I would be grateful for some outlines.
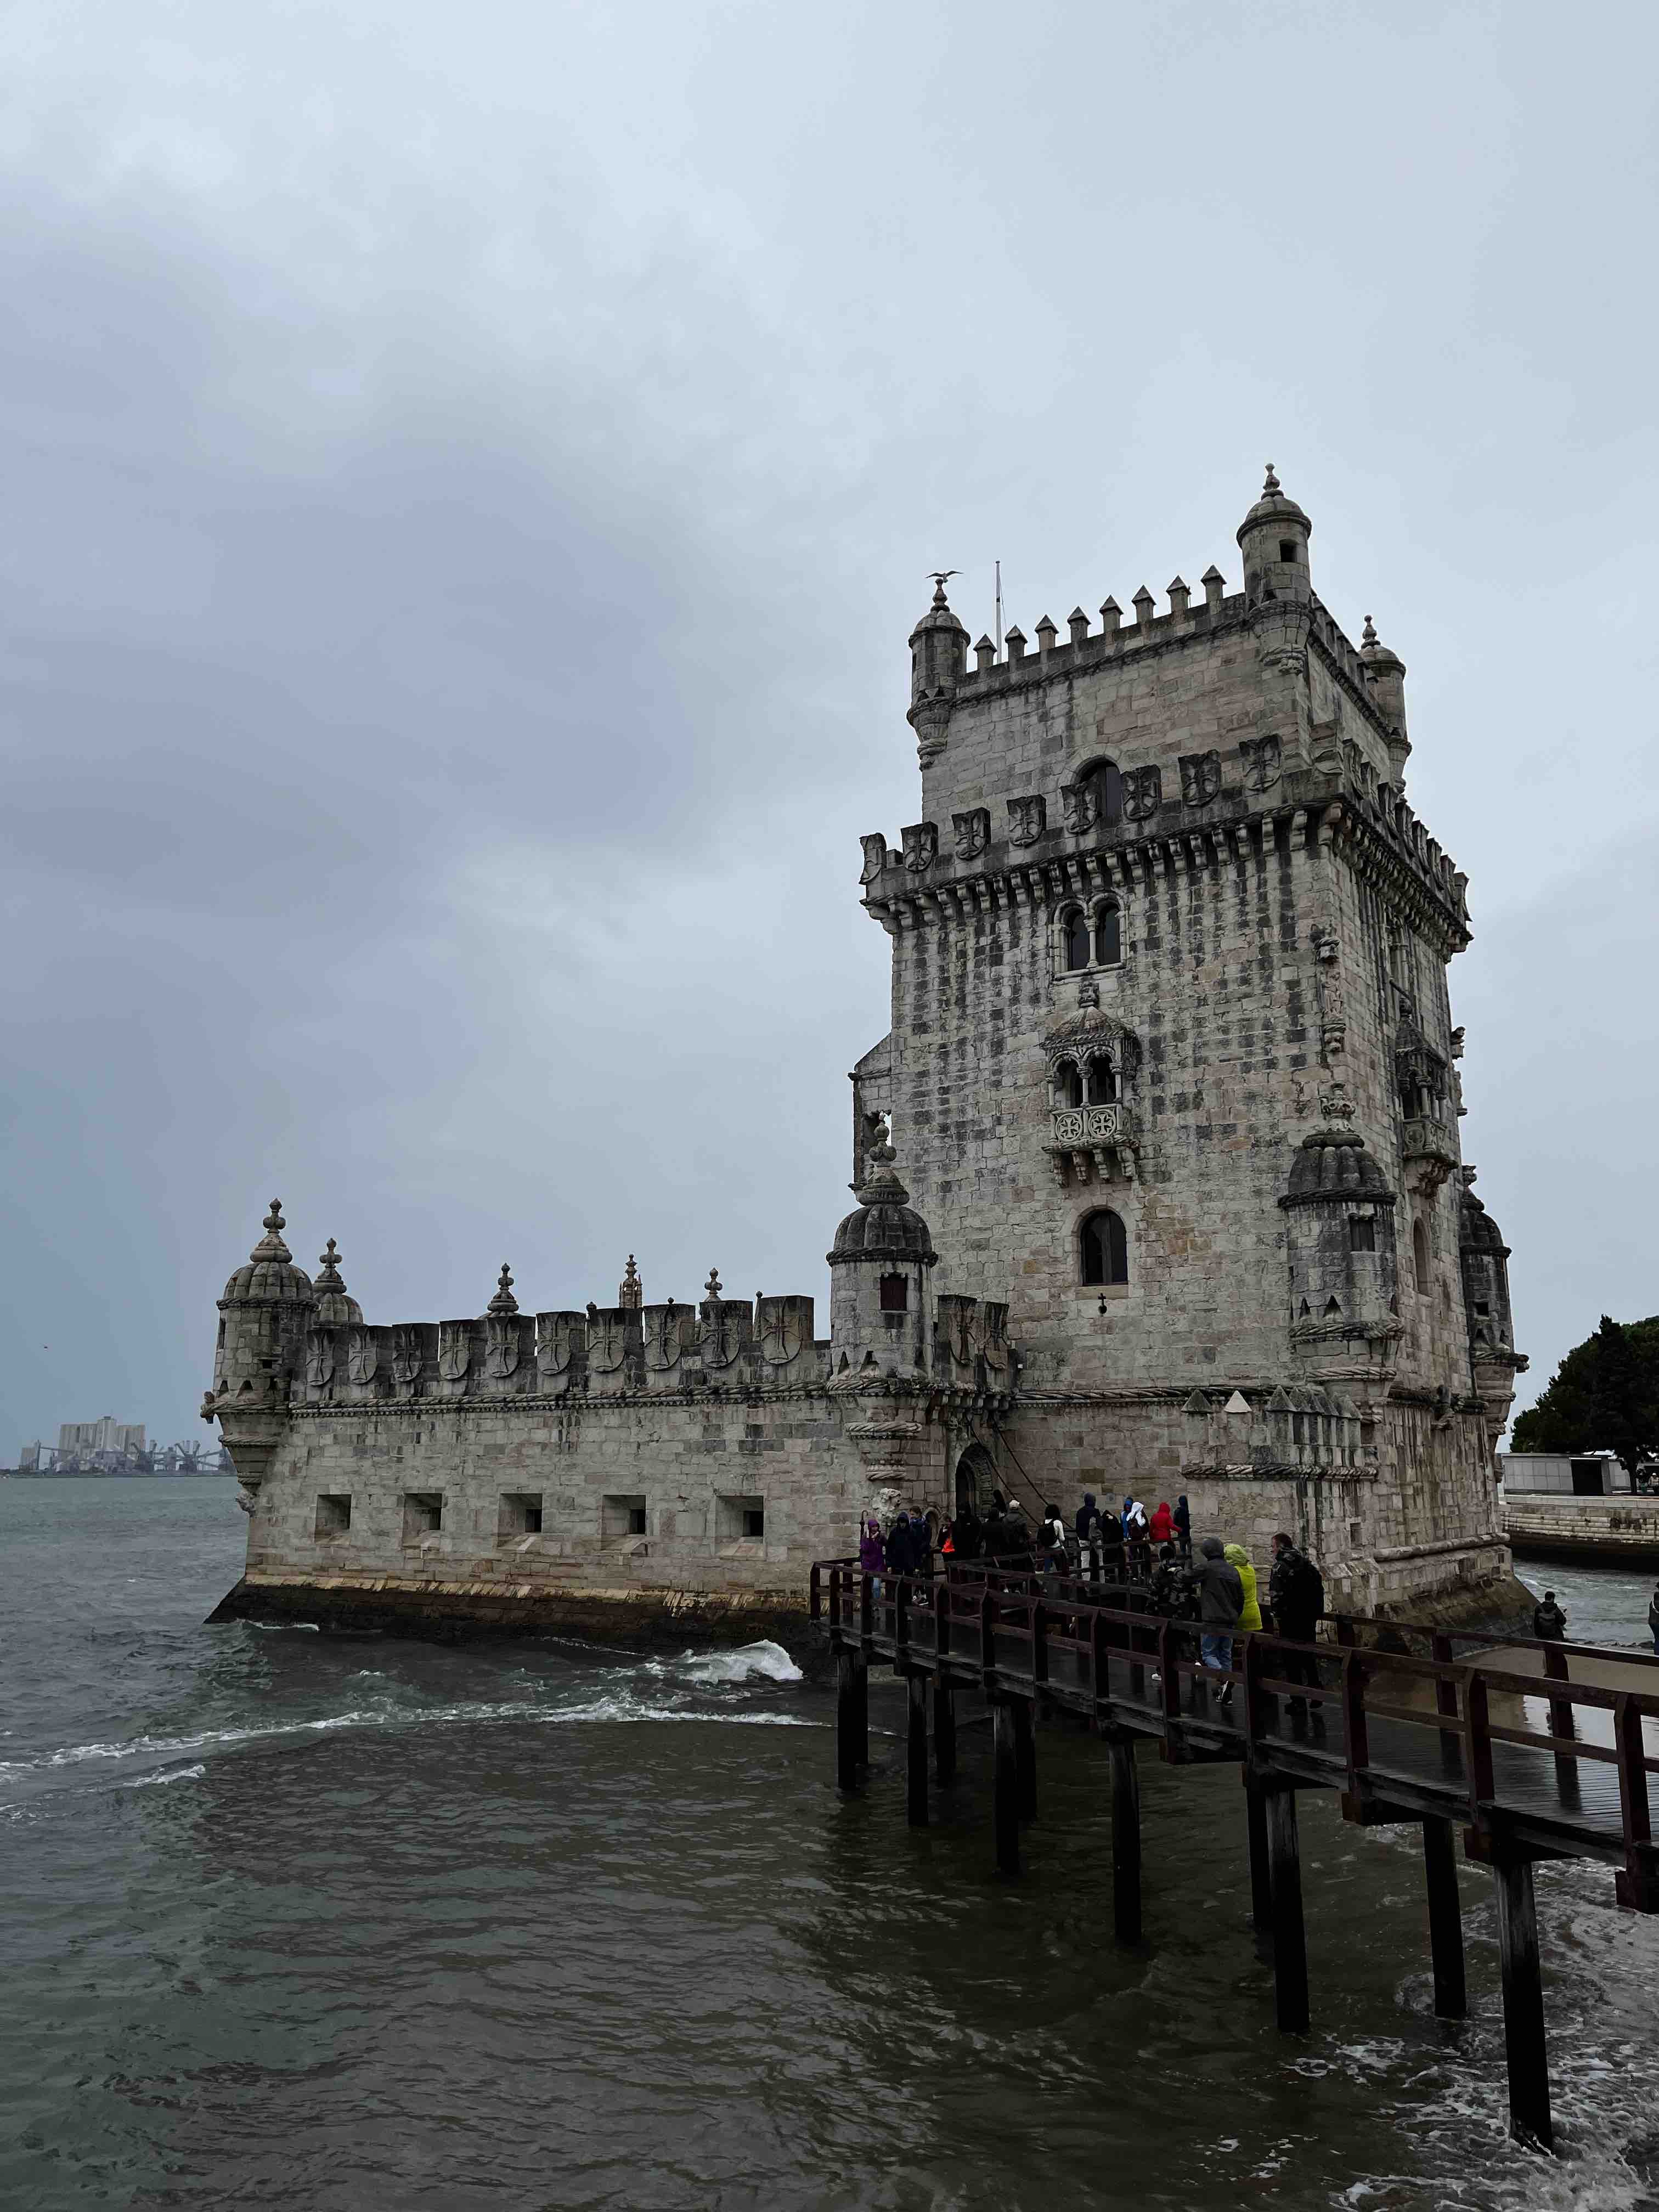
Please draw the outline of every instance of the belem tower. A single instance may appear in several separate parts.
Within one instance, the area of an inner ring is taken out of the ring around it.
[[[807,1295],[728,1297],[714,1273],[697,1304],[650,1301],[632,1261],[611,1304],[522,1311],[507,1268],[478,1316],[371,1323],[346,1290],[331,1240],[314,1279],[293,1263],[280,1212],[224,1289],[207,1419],[217,1419],[250,1511],[246,1573],[218,1617],[246,1613],[437,1627],[757,1634],[804,1608],[811,1562],[852,1551],[861,1511],[1017,1495],[1032,1513],[1082,1492],[1191,1499],[1194,1529],[1237,1536],[1263,1561],[1273,1530],[1292,1530],[1322,1561],[1333,1607],[1443,1613],[1492,1601],[1510,1571],[1495,1510],[1495,1455],[1517,1375],[1503,1238],[1470,1187],[1447,968],[1470,937],[1465,879],[1407,803],[1404,665],[1366,624],[1356,647],[1313,591],[1310,520],[1272,472],[1237,531],[1243,589],[1218,572],[1103,608],[972,646],[940,583],[909,640],[921,818],[863,841],[862,902],[891,940],[891,1028],[851,1072],[853,1209],[834,1231],[828,1337]]]

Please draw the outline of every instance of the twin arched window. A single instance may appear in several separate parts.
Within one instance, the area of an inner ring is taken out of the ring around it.
[[[1101,1209],[1085,1217],[1079,1227],[1079,1252],[1082,1283],[1090,1286],[1127,1284],[1128,1278],[1126,1231],[1121,1218],[1109,1209]]]
[[[1061,1059],[1054,1070],[1054,1103],[1057,1107],[1079,1108],[1086,1104],[1105,1104],[1115,1102],[1119,1096],[1117,1073],[1104,1053],[1092,1053],[1083,1064],[1073,1059]]]
[[[1117,965],[1121,960],[1121,912],[1115,901],[1103,901],[1089,910],[1075,907],[1067,911],[1062,921],[1062,951],[1065,969],[1069,971],[1083,970],[1091,966]]]

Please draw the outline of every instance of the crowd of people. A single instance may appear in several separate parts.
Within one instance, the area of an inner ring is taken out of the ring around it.
[[[1311,1644],[1326,1601],[1319,1568],[1285,1531],[1274,1535],[1265,1607],[1255,1565],[1244,1547],[1214,1535],[1203,1538],[1194,1555],[1187,1495],[1149,1509],[1132,1492],[1125,1494],[1121,1513],[1088,1492],[1069,1523],[1052,1502],[1035,1528],[1018,1502],[997,1492],[983,1516],[970,1506],[936,1524],[921,1510],[900,1510],[885,1531],[872,1516],[860,1529],[860,1565],[871,1575],[927,1578],[954,1563],[980,1562],[997,1568],[1140,1587],[1149,1612],[1199,1624],[1202,1664],[1219,1673],[1230,1672],[1236,1634],[1267,1628],[1285,1639]],[[1312,1654],[1287,1656],[1285,1680],[1318,1685]],[[1219,1693],[1224,1705],[1233,1694],[1230,1680]]]

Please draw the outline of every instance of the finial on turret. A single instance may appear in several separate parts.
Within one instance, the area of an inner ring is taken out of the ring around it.
[[[630,1253],[627,1258],[624,1277],[618,1290],[618,1307],[624,1310],[641,1310],[643,1300],[643,1286],[636,1268],[635,1256]]]
[[[263,1224],[266,1233],[250,1255],[252,1260],[276,1260],[286,1262],[291,1261],[292,1255],[280,1234],[285,1224],[279,1200],[273,1198]]]
[[[944,608],[949,605],[945,588],[945,584],[960,571],[953,570],[928,572],[935,587],[932,604],[934,607]]]
[[[717,1268],[712,1268],[705,1286],[705,1297],[710,1300],[718,1300],[722,1295],[722,1286],[720,1280]]]
[[[496,1315],[514,1315],[519,1311],[519,1305],[511,1288],[513,1279],[508,1265],[504,1262],[501,1267],[496,1291],[489,1302],[487,1312]]]
[[[1270,459],[1266,465],[1266,475],[1261,495],[1265,497],[1280,494],[1281,487],[1275,473],[1273,465]]]
[[[339,1253],[335,1238],[329,1237],[325,1252],[319,1258],[319,1273],[313,1279],[313,1289],[319,1291],[343,1291],[345,1287],[338,1269]]]
[[[1377,634],[1375,629],[1371,614],[1364,615],[1362,635],[1362,644],[1367,646],[1376,645],[1378,641]]]

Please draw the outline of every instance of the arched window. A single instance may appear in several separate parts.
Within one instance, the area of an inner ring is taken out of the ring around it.
[[[1080,1225],[1079,1240],[1082,1282],[1087,1285],[1126,1284],[1128,1279],[1126,1231],[1121,1218],[1109,1210],[1102,1210],[1086,1216]]]
[[[1109,1061],[1103,1055],[1097,1054],[1089,1064],[1087,1085],[1087,1103],[1091,1104],[1103,1104],[1115,1102],[1118,1095],[1115,1073]]]
[[[1116,824],[1122,817],[1122,778],[1115,764],[1109,760],[1092,763],[1084,772],[1079,781],[1093,795],[1095,802],[1092,811],[1097,828]]]
[[[1413,1249],[1416,1290],[1419,1295],[1428,1296],[1431,1289],[1431,1268],[1428,1238],[1425,1224],[1419,1218],[1413,1224]]]
[[[1079,909],[1074,909],[1066,915],[1064,927],[1064,952],[1065,964],[1067,970],[1083,969],[1090,964],[1090,931],[1087,916]]]
[[[908,1279],[902,1273],[889,1273],[881,1277],[879,1282],[879,1310],[884,1313],[902,1314],[908,1310]]]
[[[1094,957],[1097,965],[1114,965],[1121,960],[1121,911],[1115,901],[1099,908],[1095,918],[1094,941]]]
[[[1076,1064],[1069,1060],[1061,1060],[1054,1070],[1054,1103],[1059,1107],[1078,1108],[1084,1103],[1085,1095],[1083,1079]]]

